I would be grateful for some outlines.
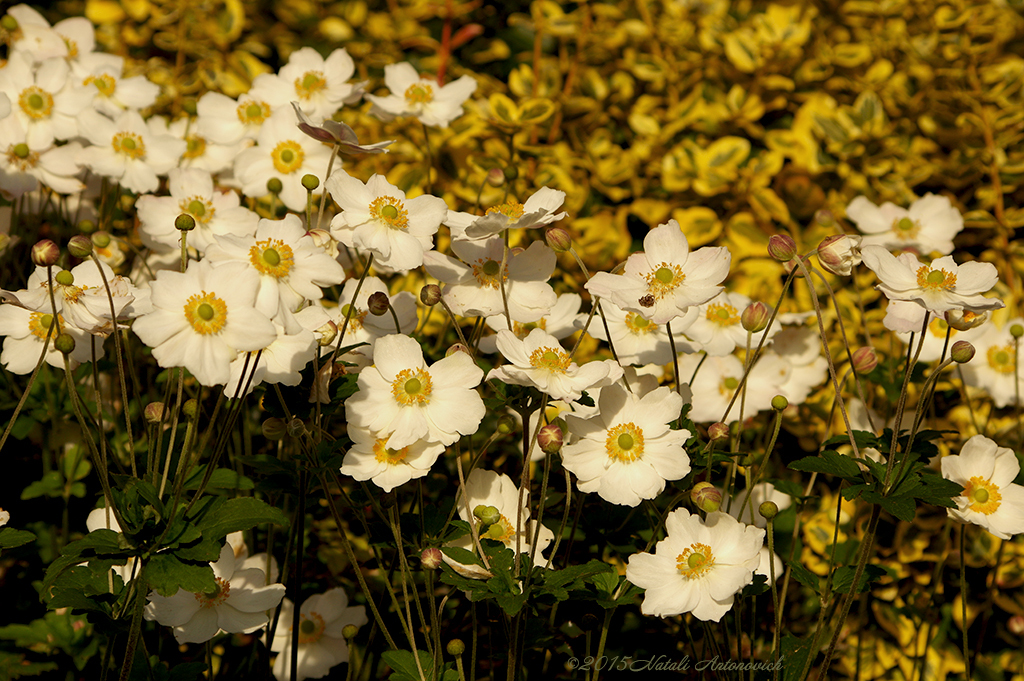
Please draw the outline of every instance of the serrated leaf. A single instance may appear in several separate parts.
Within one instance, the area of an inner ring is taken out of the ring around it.
[[[401,650],[390,650],[381,654],[382,659],[394,670],[388,678],[392,681],[419,681],[423,678],[432,681],[433,677],[433,661],[431,657],[426,651],[418,650],[416,658],[411,651]],[[417,656],[419,660],[419,667],[417,663]],[[420,670],[422,668],[422,677]]]
[[[820,594],[819,577],[797,561],[786,563],[793,579],[799,583],[812,589],[816,594]]]
[[[35,540],[36,535],[31,532],[21,530],[11,527],[5,527],[0,530],[0,549],[6,549],[13,548],[27,544]]]
[[[214,470],[207,485],[207,489],[238,490],[248,490],[254,487],[253,481],[231,469],[219,468]],[[206,472],[206,464],[194,468],[192,473],[186,480],[183,486],[183,490],[197,490]]]
[[[246,530],[264,523],[271,523],[279,525],[288,525],[288,518],[282,511],[258,499],[251,497],[241,497],[227,500],[218,505],[215,512],[207,512],[195,523],[205,539],[220,539],[233,532]]]
[[[216,582],[212,568],[208,562],[198,563],[186,563],[171,554],[163,553],[158,553],[151,558],[145,569],[145,574],[148,586],[154,589],[163,596],[173,596],[180,588],[193,593],[202,593],[211,591],[216,588]]]
[[[823,473],[833,475],[851,481],[860,477],[860,470],[855,460],[850,457],[842,455],[833,450],[825,450],[818,456],[805,457],[789,464],[788,468],[798,471]]]
[[[834,592],[844,594],[849,592],[852,585],[857,566],[844,566],[837,569],[833,579],[832,586]],[[883,576],[887,574],[885,569],[875,565],[867,564],[859,582],[857,593],[862,593],[867,590],[870,583],[877,581]]]

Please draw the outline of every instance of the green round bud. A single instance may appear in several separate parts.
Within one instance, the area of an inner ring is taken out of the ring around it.
[[[560,227],[551,227],[545,231],[545,240],[547,245],[554,251],[559,253],[569,251],[572,247],[572,239],[568,231]]]
[[[349,624],[342,628],[342,634],[344,639],[351,641],[357,635],[358,631],[358,626],[351,624]]]
[[[147,422],[151,424],[157,424],[164,420],[166,408],[164,403],[156,401],[147,404],[144,410],[144,416]]]
[[[516,421],[512,416],[505,414],[498,418],[496,428],[497,432],[503,435],[507,435],[516,431]]]
[[[183,414],[188,418],[194,418],[198,413],[198,409],[199,407],[198,402],[194,397],[185,401],[182,408]]]
[[[195,228],[196,222],[193,216],[186,213],[184,213],[177,216],[175,220],[175,228],[180,231],[187,232]]]
[[[93,251],[93,244],[91,239],[87,236],[79,234],[71,238],[68,243],[68,250],[71,255],[77,258],[83,259],[88,258]]]
[[[287,434],[287,425],[284,420],[278,417],[271,417],[264,420],[261,425],[261,433],[269,440],[282,440]]]
[[[503,172],[506,179],[510,180],[514,180],[518,178],[519,172],[516,166],[508,166]]]
[[[66,333],[61,333],[56,339],[54,343],[56,349],[64,355],[68,355],[74,351],[75,347],[75,339],[70,335]]]
[[[441,301],[441,289],[435,284],[428,284],[423,286],[420,292],[420,299],[423,304],[431,307]]]
[[[266,187],[269,193],[274,194],[278,194],[283,190],[283,186],[282,182],[279,178],[273,177],[266,182]]]
[[[971,361],[975,354],[975,347],[967,341],[960,341],[953,343],[950,352],[950,356],[953,361],[959,364],[963,364]]]
[[[772,310],[766,304],[759,302],[754,302],[747,306],[741,315],[741,324],[743,329],[751,333],[758,333],[766,328],[771,317]]]
[[[461,639],[452,639],[447,644],[446,649],[449,655],[456,657],[461,656],[465,650],[465,645]]]
[[[314,175],[310,174],[305,174],[301,179],[301,183],[304,188],[311,192],[315,190],[319,187],[320,182],[318,178]]]
[[[779,511],[779,509],[776,503],[772,501],[766,501],[759,505],[759,512],[762,517],[770,521],[776,517]]]
[[[90,220],[83,220],[78,223],[78,227],[79,231],[83,234],[89,235],[96,231],[97,225]]]
[[[698,482],[692,489],[690,494],[691,500],[696,507],[707,513],[711,513],[720,509],[722,498],[722,493],[709,482]]]
[[[771,407],[775,410],[780,412],[785,410],[789,405],[788,399],[782,395],[777,395],[772,398],[771,403]]]
[[[1010,333],[1012,337],[1017,338],[1024,336],[1024,326],[1018,323],[1010,325]]]
[[[101,249],[106,248],[110,245],[111,237],[109,233],[105,231],[96,231],[91,236],[91,241],[94,246]]]

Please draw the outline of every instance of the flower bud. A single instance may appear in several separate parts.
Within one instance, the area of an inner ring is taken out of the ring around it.
[[[958,331],[965,331],[977,327],[987,321],[989,315],[987,311],[977,313],[967,310],[947,310],[944,315],[944,319],[949,326]]]
[[[300,437],[306,433],[306,428],[302,420],[298,417],[294,417],[286,424],[286,431],[290,437]]]
[[[338,332],[338,325],[333,321],[329,321],[316,330],[320,335],[318,342],[319,347],[326,347],[331,345],[336,337]]]
[[[196,224],[194,217],[187,213],[178,214],[174,224],[176,229],[183,232],[187,232],[193,230]]]
[[[518,246],[509,249],[509,258],[517,256],[525,252],[525,248]]]
[[[655,300],[654,296],[650,294],[646,294],[638,299],[638,303],[641,307],[648,308],[654,307],[656,301]]]
[[[78,229],[82,234],[89,235],[96,231],[98,227],[95,223],[90,220],[86,219],[78,222]]]
[[[758,301],[748,305],[741,315],[741,324],[744,329],[749,332],[754,333],[760,332],[766,328],[771,317],[771,309],[763,303]]]
[[[424,569],[433,570],[438,568],[442,562],[442,552],[437,548],[431,547],[423,550],[420,556],[421,564]]]
[[[563,439],[564,437],[562,429],[555,423],[549,423],[541,428],[538,434],[538,444],[543,452],[547,454],[554,454],[560,451],[563,445]]]
[[[159,423],[164,419],[165,409],[165,403],[156,401],[147,404],[144,410],[144,416],[147,422],[151,424],[155,424]]]
[[[378,291],[369,296],[367,305],[370,312],[376,316],[382,316],[388,313],[390,306],[390,302],[386,293]]]
[[[761,516],[767,520],[771,521],[777,516],[779,509],[776,503],[772,501],[766,501],[759,505],[759,512]]]
[[[287,426],[284,420],[278,417],[271,417],[264,420],[261,425],[261,433],[269,440],[281,440],[287,435]]]
[[[1012,337],[1017,338],[1021,338],[1024,334],[1024,326],[1018,323],[1014,323],[1016,324],[1011,325],[1009,330]]]
[[[95,247],[103,249],[108,247],[111,241],[111,237],[109,233],[104,231],[96,231],[91,236],[92,243]]]
[[[513,433],[516,428],[516,420],[508,414],[504,414],[498,419],[496,427],[497,432],[503,435],[507,435]]]
[[[518,167],[511,165],[503,170],[505,177],[510,180],[514,180],[518,178],[519,174]]]
[[[788,399],[782,395],[777,395],[772,398],[771,403],[771,407],[776,411],[780,412],[785,410],[789,405]]]
[[[830,210],[822,208],[815,212],[814,216],[814,220],[820,227],[829,228],[834,226],[836,222],[834,214]]]
[[[697,508],[707,513],[711,513],[719,510],[722,502],[722,493],[710,483],[706,482],[698,482],[692,489],[690,495],[691,500]]]
[[[355,638],[358,632],[358,626],[351,624],[349,624],[342,628],[342,634],[345,639],[349,641]]]
[[[275,195],[279,194],[283,189],[283,184],[281,180],[276,177],[272,177],[267,181],[266,186],[268,192]]]
[[[52,266],[58,261],[60,254],[59,249],[53,241],[48,239],[44,239],[35,243],[31,250],[31,258],[33,263],[37,266],[47,267]]]
[[[447,654],[457,657],[462,655],[465,650],[465,645],[461,639],[453,639],[448,642],[446,648]]]
[[[423,304],[429,306],[436,305],[441,299],[441,291],[439,286],[435,284],[427,284],[422,287],[420,293],[420,299]]]
[[[463,352],[467,354],[467,355],[471,355],[468,347],[460,343],[456,343],[451,346],[448,349],[445,356],[448,357],[458,352]]]
[[[186,400],[182,408],[182,411],[185,416],[189,418],[193,418],[197,415],[198,411],[198,401],[194,398]]]
[[[301,179],[301,183],[304,188],[311,192],[315,190],[319,187],[320,182],[318,178],[314,175],[310,174],[304,174]]]
[[[719,422],[711,425],[708,429],[708,436],[711,441],[719,441],[728,439],[730,435],[729,432],[729,427],[724,423]]]
[[[865,374],[871,372],[878,364],[878,358],[876,353],[872,347],[866,346],[857,349],[852,355],[852,363],[855,371],[859,374]]]
[[[62,286],[70,286],[74,284],[75,279],[74,274],[67,270],[59,270],[54,277],[56,283]]]
[[[853,266],[861,263],[860,246],[862,238],[858,236],[851,236],[843,234],[828,236],[819,245],[817,254],[821,266],[827,271],[839,276],[850,276]]]
[[[1024,616],[1020,615],[1013,615],[1007,622],[1007,627],[1010,632],[1018,636],[1024,634]]]
[[[501,168],[492,168],[487,172],[486,181],[491,187],[500,187],[505,184],[506,174]]]
[[[572,248],[572,239],[568,231],[560,227],[551,227],[546,230],[545,235],[546,244],[557,253],[566,252]]]
[[[797,255],[795,242],[791,236],[780,234],[775,234],[770,237],[767,249],[770,256],[775,259],[781,262],[787,262],[793,259]]]
[[[975,354],[975,348],[970,342],[960,340],[954,343],[950,351],[950,356],[953,361],[959,364],[963,364],[971,361]]]
[[[71,238],[68,243],[68,250],[71,255],[77,258],[83,259],[89,257],[93,250],[93,244],[91,239],[87,236],[79,234]]]
[[[55,348],[64,355],[68,355],[74,351],[75,347],[75,339],[70,335],[66,333],[60,333],[54,342]]]
[[[488,527],[500,521],[501,517],[499,510],[495,507],[481,504],[475,507],[472,514],[480,521],[480,528]]]

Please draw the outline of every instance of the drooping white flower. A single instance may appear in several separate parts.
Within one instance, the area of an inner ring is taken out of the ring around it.
[[[386,445],[392,449],[399,449],[421,440],[451,444],[462,436],[475,433],[485,413],[483,401],[475,389],[484,374],[467,353],[457,352],[427,367],[419,342],[405,335],[390,335],[377,340],[373,356],[374,364],[360,372],[358,380],[359,391],[347,400],[345,407],[350,424],[389,436]]]
[[[364,184],[343,170],[337,170],[327,181],[325,186],[342,210],[331,220],[331,235],[345,245],[373,253],[377,264],[399,271],[407,271],[423,265],[425,252],[432,248],[434,235],[437,231],[448,210],[443,199],[428,195],[407,199],[404,191],[393,185],[380,175],[374,175]]]
[[[277,681],[301,681],[308,678],[321,678],[327,675],[332,667],[347,662],[349,658],[348,644],[343,634],[345,627],[349,625],[360,627],[368,622],[364,606],[349,606],[347,596],[342,588],[333,588],[324,593],[311,596],[304,601],[300,609],[300,615],[296,677],[291,676],[291,648],[293,635],[294,605],[288,598],[283,600],[277,627],[271,649],[277,653],[273,671]]]
[[[432,443],[421,440],[397,449],[387,447],[388,434],[381,435],[362,428],[350,427],[347,432],[354,445],[346,453],[340,472],[359,481],[371,481],[387,493],[410,480],[426,476],[438,458],[445,451],[445,445],[439,442]]]
[[[992,440],[982,435],[975,435],[966,442],[958,455],[944,457],[939,461],[943,477],[964,486],[964,492],[955,498],[958,507],[947,509],[948,515],[962,522],[977,524],[1001,539],[1008,539],[1014,535],[1024,533],[1024,487],[1012,483],[1020,471],[1020,464],[1011,449],[1000,447]]]
[[[990,323],[964,333],[981,332],[968,338],[976,350],[976,355],[970,362],[960,366],[965,383],[971,386],[983,389],[988,393],[997,409],[1015,405],[1018,393],[1024,403],[1024,361],[1018,362],[1015,340],[1010,333],[1010,328],[1015,324],[1024,325],[1024,318],[1016,317],[999,326]]]
[[[460,493],[456,501],[459,516],[464,521],[475,524],[479,533],[482,521],[471,514],[480,505],[494,507],[500,515],[499,520],[484,530],[480,537],[497,541],[516,551],[517,542],[522,553],[530,553],[534,534],[537,530],[536,524],[530,520],[530,511],[524,494],[521,510],[519,489],[509,476],[477,468],[470,473],[465,483],[465,500]],[[541,524],[538,537],[535,563],[540,564],[544,562],[540,556],[554,538],[554,533]],[[474,549],[471,537],[467,535],[452,544],[467,549]],[[522,524],[517,524],[521,518]]]
[[[384,82],[392,93],[385,97],[366,95],[366,99],[374,103],[373,114],[385,119],[401,116],[415,116],[425,125],[445,128],[463,113],[462,104],[476,91],[477,83],[471,76],[464,76],[449,84],[440,86],[435,79],[420,77],[413,66],[407,62],[384,66]]]
[[[296,100],[306,114],[320,118],[328,118],[343,105],[357,102],[362,95],[362,85],[348,82],[356,72],[354,62],[345,49],[336,49],[325,59],[312,47],[304,47],[295,51],[289,56],[287,64],[276,74],[268,73],[257,76],[248,94],[255,99],[267,101],[274,110]]]
[[[514,200],[508,200],[503,204],[489,208],[482,217],[466,213],[450,211],[444,223],[451,228],[453,239],[481,239],[501,234],[506,229],[521,229],[541,227],[566,217],[566,212],[557,212],[562,205],[566,196],[564,192],[546,187],[541,187],[523,205]]]
[[[268,611],[279,605],[286,589],[282,584],[255,586],[267,582],[263,572],[256,568],[243,569],[231,545],[226,542],[217,561],[211,565],[217,583],[213,592],[196,594],[181,589],[169,598],[152,592],[144,613],[145,618],[172,627],[177,643],[200,643],[210,640],[220,631],[231,633],[249,633],[259,630],[269,622]]]
[[[722,511],[711,513],[703,520],[684,509],[677,509],[668,515],[665,522],[667,537],[656,545],[654,554],[638,553],[629,558],[626,571],[626,580],[647,590],[640,608],[643,614],[665,617],[688,613],[703,621],[718,621],[731,609],[736,594],[752,581],[752,577],[760,562],[760,551],[764,541],[765,530],[743,524]]]
[[[671,220],[649,232],[644,240],[644,251],[632,254],[626,261],[623,274],[597,273],[587,282],[586,287],[592,294],[610,300],[623,309],[633,311],[658,325],[685,314],[688,307],[708,302],[723,289],[720,284],[728,274],[732,254],[725,247],[704,247],[690,253],[688,243],[677,221]]]
[[[161,367],[186,367],[202,385],[210,386],[226,383],[230,377],[230,364],[240,352],[255,351],[268,347],[278,336],[269,318],[254,308],[260,280],[257,273],[243,264],[231,262],[215,267],[207,261],[191,261],[185,273],[161,270],[151,286],[153,311],[134,321],[133,329],[143,342],[152,348],[153,355]]]
[[[878,207],[863,196],[856,197],[846,209],[847,215],[864,235],[862,246],[879,246],[889,249],[912,249],[926,255],[936,251],[945,256],[953,251],[953,237],[964,228],[963,216],[953,207],[948,197],[929,194],[913,202],[908,210],[887,202]]]
[[[0,336],[5,336],[0,362],[9,372],[21,375],[31,373],[35,368],[43,349],[47,334],[51,333],[44,362],[58,369],[63,369],[63,355],[56,350],[54,342],[60,331],[69,334],[75,341],[75,348],[68,357],[70,367],[74,369],[81,364],[92,361],[91,336],[85,332],[65,323],[62,317],[58,317],[59,332],[57,328],[50,332],[50,327],[53,322],[53,314],[33,311],[11,304],[2,304],[0,308]],[[101,357],[103,353],[102,341],[96,340],[96,356]]]
[[[79,162],[98,174],[119,182],[124,187],[136,193],[155,192],[159,186],[159,176],[167,174],[177,163],[186,148],[185,142],[170,135],[154,133],[146,124],[139,113],[133,110],[124,110],[114,121],[92,109],[86,109],[79,117],[83,134],[93,145],[86,147],[79,153]]]
[[[597,492],[605,500],[619,505],[635,506],[645,499],[653,499],[665,489],[666,481],[682,479],[690,470],[689,458],[682,446],[692,434],[686,430],[671,430],[670,423],[678,418],[683,404],[682,397],[670,388],[663,386],[640,397],[617,384],[601,388],[598,414],[590,419],[583,419],[570,415],[565,416],[569,431],[577,438],[574,443],[563,446],[562,452],[564,467],[577,476],[580,492]]]

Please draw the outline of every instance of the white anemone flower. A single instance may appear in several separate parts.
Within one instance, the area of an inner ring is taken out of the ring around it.
[[[683,404],[682,397],[670,388],[663,386],[640,397],[617,384],[601,388],[598,414],[590,419],[582,419],[572,415],[565,416],[568,429],[576,438],[575,443],[564,445],[562,452],[564,467],[577,476],[577,484],[581,492],[596,492],[603,499],[612,503],[634,507],[646,499],[653,499],[665,489],[666,481],[682,479],[690,472],[689,458],[683,446],[692,433],[686,430],[671,430],[670,423],[678,418]]]
[[[5,336],[0,362],[11,373],[22,375],[31,373],[35,368],[43,349],[48,333],[50,337],[44,362],[56,368],[63,369],[63,355],[54,347],[58,329],[49,330],[53,320],[53,314],[28,310],[13,304],[1,304],[0,309],[0,336]],[[74,369],[81,364],[92,361],[91,337],[86,332],[69,325],[58,315],[59,330],[69,334],[75,341],[75,348],[68,357],[70,367]],[[102,343],[97,341],[97,359],[103,355]]]
[[[82,85],[88,88],[93,94],[92,106],[102,113],[113,118],[126,109],[140,110],[149,107],[155,102],[160,90],[158,85],[150,81],[143,75],[124,78],[124,59],[113,55],[95,54],[83,57],[79,63],[80,76]]]
[[[348,449],[340,469],[341,474],[350,476],[359,481],[371,481],[385,492],[389,492],[393,489],[411,480],[426,476],[438,458],[445,451],[445,445],[438,442],[431,443],[421,440],[397,449],[387,447],[388,434],[379,434],[363,428],[350,427],[347,432],[354,444]]]
[[[133,329],[143,342],[152,348],[152,354],[162,368],[183,367],[189,370],[203,386],[225,384],[230,378],[230,364],[240,352],[261,350],[276,340],[277,333],[269,318],[254,308],[260,279],[256,272],[241,263],[228,262],[216,267],[205,261],[191,261],[185,273],[161,270],[151,286],[153,311],[135,320]]]
[[[535,328],[540,328],[559,340],[569,337],[577,330],[576,324],[577,314],[582,303],[582,299],[578,294],[572,293],[559,294],[550,312],[534,322],[524,323],[513,321],[511,330],[518,338],[523,339]],[[502,314],[485,317],[485,322],[488,327],[496,332],[508,329],[508,322]],[[480,351],[489,354],[497,351],[496,335],[488,335],[481,338],[479,344]]]
[[[471,514],[479,505],[497,508],[500,518],[481,534],[481,538],[492,539],[515,551],[517,542],[522,553],[530,553],[534,534],[537,530],[535,523],[530,520],[527,495],[523,495],[520,512],[520,490],[508,475],[477,468],[470,473],[465,483],[465,500],[460,493],[455,503],[461,520],[477,525],[478,532],[482,521]],[[535,555],[537,565],[545,562],[539,557],[554,538],[554,532],[541,524]],[[452,544],[470,550],[474,548],[471,536],[466,535]],[[522,525],[517,524],[521,518]]]
[[[150,129],[171,135],[186,142],[186,149],[181,158],[179,168],[202,170],[215,176],[231,169],[235,158],[241,151],[244,143],[223,144],[220,140],[209,138],[199,133],[195,118],[183,117],[170,121],[161,116],[153,116],[148,121]]]
[[[258,352],[248,355],[240,354],[230,364],[230,376],[225,386],[224,392],[227,397],[248,394],[253,388],[262,383],[272,383],[290,386],[298,385],[302,380],[301,372],[313,358],[316,352],[317,344],[313,332],[303,327],[289,312],[271,320],[277,333],[276,339]],[[239,389],[247,384],[248,388],[243,391]]]
[[[11,53],[21,55],[37,62],[52,58],[63,58],[69,56],[68,46],[62,37],[39,12],[25,4],[18,4],[8,9],[7,14],[17,22],[17,27],[9,36]]]
[[[174,635],[179,644],[210,641],[219,631],[230,633],[251,633],[264,627],[269,621],[268,611],[280,604],[286,589],[281,583],[264,586],[266,578],[259,568],[242,568],[243,561],[238,559],[231,544],[226,542],[216,562],[211,563],[217,585],[212,592],[197,594],[180,589],[174,595],[167,597],[151,592],[144,614],[147,619],[173,628]]]
[[[326,59],[312,47],[303,47],[291,53],[285,66],[276,74],[268,73],[257,76],[248,94],[254,98],[268,102],[274,110],[296,100],[306,114],[321,118],[328,118],[344,104],[353,104],[362,97],[362,85],[348,82],[356,72],[354,62],[345,49],[336,49]]]
[[[274,665],[273,671],[277,681],[301,681],[308,678],[324,678],[332,667],[349,661],[348,643],[342,632],[349,625],[360,627],[369,623],[364,606],[349,606],[346,593],[340,588],[333,588],[324,593],[311,596],[303,602],[300,611],[296,677],[291,676],[291,648],[293,635],[294,605],[288,598],[283,600],[277,627],[271,647],[272,651],[278,653]]]
[[[975,347],[976,354],[972,361],[961,366],[965,383],[986,391],[998,409],[1014,405],[1019,394],[1024,402],[1024,362],[1017,361],[1017,350],[1014,337],[1010,333],[1010,329],[1015,323],[1024,326],[1024,318],[1018,317],[1008,321],[1001,326],[987,324],[967,332],[982,331],[978,335],[968,338]]]
[[[92,109],[86,109],[79,117],[82,135],[93,145],[83,149],[79,155],[79,162],[97,174],[118,181],[124,187],[136,193],[155,192],[159,186],[159,176],[164,175],[177,165],[179,159],[186,149],[186,143],[170,135],[154,134],[138,112],[129,109],[124,111],[112,120]]]
[[[674,335],[685,332],[697,317],[699,308],[695,306],[689,308],[683,316],[675,319],[665,325],[656,324],[635,312],[624,310],[610,301],[604,300],[600,302],[604,318],[603,322],[599,313],[595,313],[588,328],[588,334],[598,339],[608,341],[610,336],[618,358],[623,365],[667,364],[672,361],[672,351],[667,329],[670,324]],[[576,318],[576,326],[581,329],[586,322],[588,315],[582,314]],[[684,341],[680,336],[674,336],[677,345]],[[606,323],[608,333],[604,332]]]
[[[340,242],[348,246],[371,252],[375,257],[375,264],[398,271],[407,271],[418,267],[424,263],[424,253],[432,248],[434,235],[449,210],[443,199],[428,195],[407,199],[405,192],[393,185],[383,176],[374,174],[365,184],[342,170],[337,170],[324,185],[342,210],[331,221],[331,234]]]
[[[997,270],[991,263],[969,262],[957,265],[951,256],[943,256],[926,265],[909,252],[896,257],[880,246],[865,246],[862,250],[863,263],[875,273],[879,281],[878,287],[889,300],[913,301],[929,311],[940,315],[947,310],[967,309],[975,312],[1003,308],[1004,304],[999,300],[985,297],[980,294],[991,289],[998,280]]]
[[[509,363],[490,370],[487,379],[495,378],[509,384],[532,386],[556,400],[574,401],[580,399],[583,391],[617,380],[622,374],[622,368],[612,360],[586,362],[581,366],[572,361],[557,339],[541,329],[535,328],[523,339],[519,339],[512,331],[504,330],[497,334],[497,348]]]
[[[992,440],[982,435],[975,435],[966,442],[958,455],[943,457],[940,462],[943,477],[964,486],[964,493],[954,498],[958,507],[947,509],[948,515],[962,522],[979,525],[997,537],[1005,540],[1014,535],[1024,533],[1024,487],[1012,483],[1020,471],[1019,462],[1011,449],[1000,447]]]
[[[422,440],[450,445],[463,436],[475,433],[485,413],[483,401],[475,389],[484,374],[467,353],[457,352],[427,367],[419,342],[410,337],[395,334],[378,339],[374,348],[373,365],[361,371],[358,380],[359,391],[344,403],[350,424],[384,434],[388,432],[387,448],[398,449]]]
[[[384,81],[392,94],[384,97],[366,94],[366,99],[375,104],[371,113],[386,120],[400,116],[414,116],[425,125],[445,128],[463,113],[463,103],[476,91],[477,83],[471,76],[464,76],[444,86],[440,86],[436,79],[421,77],[412,65],[406,62],[384,66]]]
[[[542,186],[523,205],[514,200],[508,200],[503,204],[488,208],[482,217],[466,213],[450,211],[444,223],[452,229],[452,237],[456,239],[481,239],[501,234],[505,229],[521,229],[542,227],[565,217],[567,212],[557,212],[564,202],[566,196],[565,192]]]
[[[79,169],[76,158],[82,147],[77,141],[58,146],[54,145],[38,148],[32,147],[23,127],[16,116],[0,117],[0,192],[7,198],[18,198],[26,193],[36,191],[41,183],[59,194],[71,194],[81,192],[85,186],[78,177]]]
[[[231,146],[246,140],[256,140],[263,123],[271,118],[272,107],[267,101],[254,97],[250,94],[241,95],[237,100],[217,92],[210,91],[203,95],[197,102],[196,132],[205,139],[214,140],[220,144]]]
[[[748,333],[742,326],[741,317],[745,309],[751,304],[751,300],[743,294],[723,291],[711,300],[697,307],[698,312],[692,324],[686,329],[685,334],[688,338],[699,343],[704,352],[712,356],[721,356],[733,353],[737,347],[746,348]],[[750,348],[756,348],[767,331],[770,339],[781,327],[777,322],[769,329],[750,334]]]
[[[887,202],[878,207],[862,195],[857,197],[846,208],[847,217],[854,222],[863,235],[862,246],[879,246],[889,249],[912,249],[923,254],[938,252],[942,255],[948,255],[954,250],[953,237],[964,228],[963,217],[947,197],[929,193],[911,204],[908,210]]]
[[[632,254],[626,261],[623,275],[598,272],[584,286],[592,294],[612,301],[621,308],[638,313],[656,324],[662,324],[685,314],[688,307],[708,302],[722,290],[720,284],[728,274],[731,258],[730,252],[725,247],[704,247],[690,252],[688,243],[677,221],[672,220],[649,231],[644,240],[644,251]]]
[[[679,356],[679,372],[684,382],[697,372],[689,387],[693,397],[691,410],[688,415],[695,423],[726,422],[740,418],[740,401],[737,397],[728,413],[724,413],[739,387],[744,371],[743,362],[734,355],[717,357],[707,356],[701,365],[701,354],[689,354]],[[770,408],[772,398],[779,393],[780,379],[788,376],[788,368],[784,366],[772,366],[780,361],[765,354],[747,377],[745,399],[743,405],[743,419]]]
[[[638,553],[629,558],[626,570],[626,580],[647,590],[640,608],[643,614],[665,617],[691,612],[698,620],[718,622],[732,607],[736,594],[752,581],[753,575],[760,562],[760,551],[764,541],[765,530],[744,524],[722,511],[709,513],[705,521],[683,509],[677,509],[668,515],[665,522],[667,537],[656,545],[654,554]]]
[[[29,58],[15,51],[0,70],[0,91],[10,99],[14,115],[25,129],[29,146],[36,149],[50,147],[55,140],[69,140],[79,135],[80,128],[77,118],[89,105],[92,95],[87,89],[74,83],[67,62],[62,58],[51,58],[34,67]]]

